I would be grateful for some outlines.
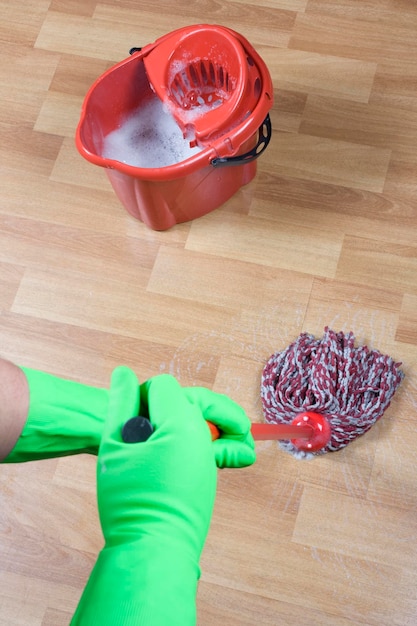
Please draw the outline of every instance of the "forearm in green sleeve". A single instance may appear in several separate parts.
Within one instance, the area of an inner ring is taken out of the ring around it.
[[[85,385],[67,380],[36,370],[22,367],[29,386],[29,410],[25,426],[14,448],[3,462],[14,463],[70,455],[85,452],[96,454],[101,440],[104,421],[107,415],[109,394],[108,390]]]
[[[196,626],[196,594],[200,571],[198,565],[187,547],[175,547],[166,539],[162,541],[156,537],[146,536],[134,543],[103,549],[99,555],[70,626]]]

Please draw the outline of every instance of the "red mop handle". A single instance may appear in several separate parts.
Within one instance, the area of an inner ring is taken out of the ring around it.
[[[325,447],[329,441],[331,435],[330,426],[325,417],[320,414],[312,412],[304,412],[297,416],[290,424],[280,423],[275,424],[267,423],[252,423],[251,428],[252,435],[255,440],[290,440],[299,450],[312,452],[317,451]],[[208,425],[210,429],[213,441],[220,438],[221,434],[219,429],[213,423],[208,421]]]
[[[290,440],[297,449],[306,452],[315,452],[325,447],[330,440],[331,434],[330,426],[325,417],[320,414],[312,412],[305,412],[298,415],[290,424],[280,423],[275,424],[267,423],[252,423],[251,432],[255,440]],[[136,443],[145,441],[152,435],[153,427],[148,418],[137,416],[128,420],[123,427],[121,433],[122,440],[126,443]],[[221,431],[211,422],[207,421],[213,441],[221,437]]]

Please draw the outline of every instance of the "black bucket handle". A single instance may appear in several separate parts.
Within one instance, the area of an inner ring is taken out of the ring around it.
[[[267,147],[270,141],[272,133],[272,127],[269,112],[258,130],[258,143],[253,149],[242,155],[231,157],[219,157],[212,160],[211,165],[217,168],[228,166],[237,166],[244,165],[253,161],[261,155]]]

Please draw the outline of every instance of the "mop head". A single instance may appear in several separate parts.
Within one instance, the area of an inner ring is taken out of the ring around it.
[[[271,356],[263,370],[261,388],[261,398],[266,421],[272,423],[290,423],[299,414],[305,411],[318,412],[328,420],[331,430],[330,442],[318,452],[302,452],[289,441],[280,442],[281,447],[298,458],[311,458],[315,455],[338,450],[369,430],[387,409],[396,390],[404,377],[401,364],[375,350],[371,350],[366,346],[355,347],[354,333],[335,332],[326,327],[322,339],[317,339],[311,334],[303,333],[286,349]]]

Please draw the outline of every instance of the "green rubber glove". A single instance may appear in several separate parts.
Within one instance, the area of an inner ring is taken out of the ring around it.
[[[71,626],[190,626],[196,623],[196,594],[199,575],[199,561],[209,527],[215,498],[217,474],[213,441],[204,419],[206,407],[211,420],[217,424],[217,416],[228,425],[228,432],[232,436],[234,416],[224,419],[226,412],[237,413],[237,434],[250,427],[249,421],[228,398],[213,393],[205,394],[198,391],[183,390],[175,379],[168,375],[157,376],[139,387],[135,375],[128,368],[117,368],[112,375],[110,407],[97,462],[97,488],[99,512],[105,543],[90,577],[72,621]],[[155,429],[150,438],[144,443],[127,444],[122,441],[121,430],[127,420],[138,413],[148,415]],[[255,460],[254,448],[246,444],[251,452],[242,456],[243,464]],[[228,458],[237,463],[240,454],[221,454],[223,463]],[[230,439],[228,443],[230,448],[243,442]]]
[[[103,426],[108,410],[109,394],[108,390],[85,385],[66,380],[37,370],[21,367],[28,381],[29,393],[29,410],[25,426],[13,450],[2,463],[15,463],[70,455],[85,452],[97,454],[102,434]]]
[[[214,392],[206,388],[194,387],[189,387],[184,389],[190,402],[198,406],[205,419],[215,424],[221,432],[221,437],[213,442],[213,449],[217,466],[221,468],[237,468],[252,465],[256,459],[255,450],[255,443],[250,430],[250,422],[242,407],[237,404],[228,397]]]

